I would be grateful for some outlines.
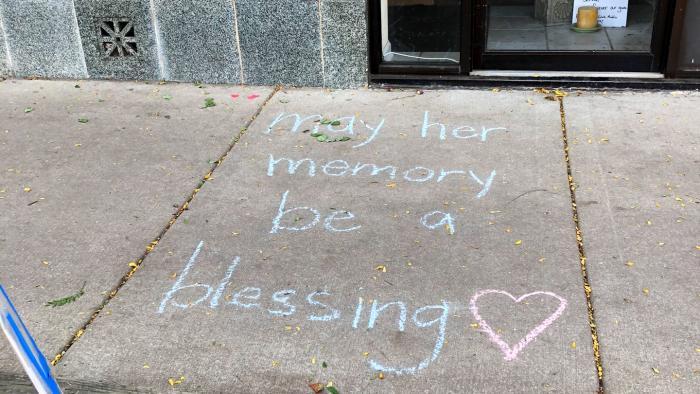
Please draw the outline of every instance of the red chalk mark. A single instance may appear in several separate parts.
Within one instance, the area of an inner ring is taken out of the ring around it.
[[[233,100],[237,99],[240,95],[241,94],[235,93],[231,94],[230,96]]]
[[[251,94],[247,96],[248,100],[253,100],[259,97],[260,97],[260,95],[255,93],[254,93],[252,94]]]
[[[553,293],[544,291],[538,291],[526,294],[517,298],[505,291],[499,290],[483,290],[477,292],[471,299],[469,308],[480,327],[480,330],[486,333],[491,341],[495,343],[500,349],[504,355],[504,360],[509,361],[516,360],[518,353],[522,350],[558,318],[560,317],[567,305],[567,301],[561,297]],[[478,299],[485,295],[494,293],[504,295],[510,298],[513,302],[518,303],[532,296],[542,295],[552,297],[560,301],[558,309],[523,337],[517,344],[512,347],[501,338],[480,315],[476,304]]]

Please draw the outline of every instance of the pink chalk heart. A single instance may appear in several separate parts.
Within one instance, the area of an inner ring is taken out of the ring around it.
[[[237,93],[233,93],[235,94],[231,94],[230,97],[235,100],[236,99],[241,95]]]
[[[246,97],[250,100],[253,100],[261,96],[258,94],[253,93]]]
[[[469,308],[480,327],[480,330],[486,333],[491,341],[498,345],[503,354],[506,361],[516,360],[518,353],[522,350],[539,335],[558,318],[561,316],[567,305],[567,301],[563,298],[551,292],[537,291],[523,295],[517,298],[505,291],[499,290],[480,290],[471,298]],[[478,310],[477,303],[478,299],[483,296],[490,294],[499,294],[509,296],[516,304],[532,296],[542,295],[556,298],[560,303],[556,311],[534,328],[514,346],[512,347],[503,340],[480,315]]]

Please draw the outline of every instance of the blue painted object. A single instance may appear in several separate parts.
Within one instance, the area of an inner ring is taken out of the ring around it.
[[[50,367],[47,361],[37,346],[34,340],[21,319],[4,288],[0,284],[0,327],[6,336],[37,391],[42,394],[47,393],[62,393],[56,381],[52,375]]]

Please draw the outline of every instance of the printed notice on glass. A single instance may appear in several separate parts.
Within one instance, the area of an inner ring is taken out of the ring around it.
[[[586,6],[595,6],[598,10],[598,22],[601,27],[626,27],[628,8],[628,0],[574,0],[572,19],[572,23],[577,23],[577,11],[579,7]]]

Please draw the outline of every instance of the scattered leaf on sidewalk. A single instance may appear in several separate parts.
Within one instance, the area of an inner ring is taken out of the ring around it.
[[[280,361],[274,360],[273,360],[271,364],[272,364],[273,367],[276,367],[280,365]]]
[[[174,378],[168,378],[168,384],[173,387],[177,385],[181,384],[184,382],[185,378],[184,376],[180,376],[178,379]]]
[[[636,264],[631,260],[629,260],[624,264],[629,267],[632,267]]]
[[[324,360],[321,365],[323,369],[324,368],[327,368],[328,366],[328,365]]]
[[[216,104],[214,98],[208,97],[206,99],[205,97],[204,106],[200,108],[204,109],[216,106]]]
[[[333,386],[327,386],[326,389],[330,394],[340,394],[338,390]]]
[[[396,183],[392,182],[390,184],[389,182],[386,186],[386,187],[390,188],[394,188],[398,185]]]
[[[341,122],[337,120],[334,120],[329,124],[333,126],[337,126],[341,125]]]
[[[79,299],[84,293],[86,282],[84,282],[80,290],[76,293],[72,295],[62,298],[54,300],[48,301],[45,306],[57,307],[72,303]]]
[[[78,122],[81,123],[88,123],[89,120],[86,118],[78,118]]]
[[[648,296],[650,294],[650,290],[647,288],[643,288],[642,291],[645,296]]]
[[[24,187],[23,190],[25,192],[31,192],[32,188],[31,190],[31,187]]]
[[[325,142],[328,138],[329,137],[324,134],[315,137],[318,142]]]
[[[575,350],[577,345],[576,344],[575,340],[574,342],[573,340],[570,344],[571,349],[574,349]]]
[[[652,367],[652,371],[656,374],[660,374],[660,370],[658,368]]]
[[[387,269],[385,265],[377,265],[379,266],[375,267],[375,270],[380,271],[385,273],[386,271],[387,273]]]
[[[33,108],[31,107],[26,107],[24,110],[25,113],[29,113],[33,111]]]
[[[522,244],[522,240],[516,240],[515,243],[515,245],[520,245]]]
[[[163,99],[168,101],[172,99],[173,97],[171,95],[167,94],[162,96]]]
[[[325,386],[323,383],[310,383],[309,386],[312,390],[313,392],[317,394],[322,392],[324,390]]]

